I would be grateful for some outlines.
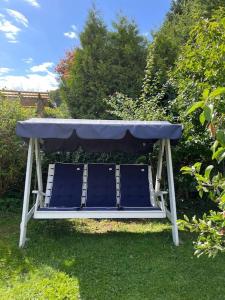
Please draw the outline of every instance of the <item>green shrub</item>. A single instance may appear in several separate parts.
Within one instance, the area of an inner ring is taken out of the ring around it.
[[[164,109],[159,107],[157,104],[156,98],[149,103],[143,99],[133,99],[121,93],[116,92],[114,95],[110,96],[104,100],[106,103],[108,108],[108,112],[114,117],[118,119],[129,120],[149,120],[147,121],[156,120],[166,120],[166,115]]]
[[[222,95],[225,94],[225,88],[219,87],[211,92],[208,90],[204,90],[201,101],[195,102],[189,110],[189,114],[201,108],[202,111],[200,115],[200,122],[208,128],[208,131],[214,140],[214,142],[211,147],[213,164],[209,165],[203,170],[201,162],[197,162],[192,166],[186,166],[181,169],[184,174],[188,174],[194,177],[197,184],[196,188],[201,199],[205,193],[217,206],[216,211],[211,210],[208,214],[204,214],[202,218],[198,219],[194,216],[191,221],[185,215],[185,220],[180,220],[179,222],[182,228],[187,228],[192,232],[196,232],[199,234],[196,242],[195,243],[195,254],[199,256],[203,254],[214,256],[220,251],[225,253],[225,232],[224,228],[225,224],[225,176],[222,168],[222,172],[218,171],[219,167],[218,165],[225,159],[225,130],[224,117],[225,109],[223,104]]]
[[[60,105],[54,108],[50,107],[45,107],[44,112],[44,117],[51,118],[69,118],[71,117],[66,103],[63,101]]]
[[[179,94],[175,103],[179,109],[180,115],[189,131],[187,131],[187,141],[197,135],[201,143],[205,141],[205,149],[213,153],[205,158],[203,150],[199,152],[199,157],[193,166],[191,161],[186,161],[187,166],[182,168],[183,174],[190,174],[195,180],[195,187],[201,198],[204,196],[212,201],[215,205],[217,209],[209,211],[200,218],[193,217],[190,221],[187,217],[183,221],[179,221],[182,227],[198,233],[197,241],[195,243],[195,252],[198,256],[205,254],[211,256],[215,256],[219,251],[225,252],[225,181],[224,170],[225,148],[225,124],[224,120],[225,108],[225,95],[224,66],[225,50],[224,46],[225,42],[225,8],[221,9],[215,13],[212,19],[201,19],[191,33],[190,38],[185,46],[178,62],[174,73],[176,78]],[[191,107],[188,112],[192,117],[187,116],[186,108]],[[204,137],[208,134],[208,138]]]
[[[9,197],[3,197],[5,198],[0,198],[0,212],[16,212],[20,209],[21,205],[21,199]]]
[[[15,129],[17,121],[26,119],[35,114],[33,110],[22,107],[19,101],[15,100],[8,100],[3,98],[5,97],[0,97],[0,198],[10,189],[12,189],[15,184],[20,184],[23,180],[23,176],[25,164],[26,151],[23,143],[21,143],[21,139],[16,136]]]

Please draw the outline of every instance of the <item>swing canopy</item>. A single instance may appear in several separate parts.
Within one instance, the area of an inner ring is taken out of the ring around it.
[[[66,119],[35,118],[24,121],[17,122],[16,134],[26,139],[33,138],[39,138],[43,150],[47,152],[62,151],[74,151],[81,146],[85,151],[94,152],[102,152],[121,151],[135,153],[148,153],[151,149],[153,144],[160,139],[169,139],[173,143],[181,137],[182,131],[182,125],[176,124],[172,124],[166,121],[135,121],[113,120],[94,120]]]

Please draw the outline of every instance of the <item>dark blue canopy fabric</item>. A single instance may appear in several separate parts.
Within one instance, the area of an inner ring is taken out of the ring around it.
[[[17,135],[25,139],[32,138],[38,138],[42,140],[42,146],[44,150],[48,152],[59,151],[75,151],[79,146],[83,147],[86,151],[90,151],[94,152],[99,151],[105,152],[110,151],[142,152],[145,153],[149,151],[153,143],[159,139],[168,139],[175,141],[181,137],[182,131],[182,125],[176,124],[172,124],[166,121],[135,121],[113,120],[90,120],[68,119],[60,119],[37,118],[24,121],[20,121],[17,123],[16,130]]]

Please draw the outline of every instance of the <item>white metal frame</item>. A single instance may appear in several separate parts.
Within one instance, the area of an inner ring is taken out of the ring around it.
[[[166,139],[165,144],[166,154],[167,174],[168,179],[169,195],[170,207],[170,211],[167,210],[167,216],[170,221],[171,221],[172,225],[172,231],[173,241],[176,246],[180,245],[179,244],[179,239],[177,221],[176,203],[175,194],[174,182],[173,173],[172,158],[171,151],[170,140],[168,139]]]
[[[156,199],[155,197],[155,193],[153,185],[152,170],[151,166],[149,164],[148,169],[148,175],[149,189],[150,197],[150,201],[153,206],[153,207],[157,207]]]
[[[34,140],[35,139],[30,139],[29,143],[27,161],[26,174],[25,181],[24,194],[23,203],[22,218],[20,226],[20,235],[19,246],[22,247],[25,245],[26,239],[27,224],[32,215],[34,211],[34,207],[33,206],[29,212],[29,208],[30,191],[31,183],[32,170],[33,160]]]
[[[38,210],[39,206],[44,207],[48,206],[50,193],[49,195],[47,191],[51,192],[54,173],[54,168],[50,167],[53,171],[50,171],[52,178],[51,182],[47,182],[47,187],[46,194],[43,192],[43,185],[41,167],[41,159],[39,141],[40,140],[31,138],[29,142],[25,183],[23,204],[22,217],[20,228],[20,237],[19,246],[22,247],[25,245],[26,239],[27,224],[32,216],[36,219],[54,219],[77,218],[163,218],[168,217],[172,224],[172,235],[174,244],[179,245],[178,229],[176,221],[177,221],[175,194],[172,163],[170,140],[166,139],[160,141],[160,147],[157,166],[155,189],[153,188],[151,167],[148,170],[149,184],[151,199],[154,207],[159,209],[137,211],[139,210],[119,211],[121,210],[93,211],[84,210],[72,211]],[[170,211],[165,207],[164,198],[165,192],[160,191],[160,184],[162,176],[162,169],[164,153],[164,149],[166,153],[167,172],[169,193]],[[31,183],[33,159],[33,154],[35,150],[36,170],[37,170],[38,190],[34,192],[37,194],[36,200],[36,204],[29,210],[30,189]],[[84,185],[84,189],[87,193],[87,165],[84,169],[83,179],[85,179]],[[82,203],[84,204],[86,200],[86,196],[85,192],[82,196]],[[116,176],[118,176],[119,172],[118,166],[116,166]],[[43,198],[45,195],[45,205],[43,202]],[[118,200],[119,202],[119,194],[117,194]],[[158,200],[159,197],[161,201]]]
[[[119,210],[95,210],[61,211],[44,211],[38,210],[34,212],[34,219],[70,219],[81,218],[102,219],[100,218],[107,219],[111,219],[115,218],[118,219],[122,218],[127,219],[125,218],[132,219],[132,218],[136,219],[141,218],[139,219],[146,218],[166,218],[166,212],[159,209],[157,210],[146,210],[138,211],[134,209],[132,210],[121,211]]]

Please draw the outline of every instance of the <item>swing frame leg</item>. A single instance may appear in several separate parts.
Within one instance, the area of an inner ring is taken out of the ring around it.
[[[28,211],[29,209],[30,190],[31,184],[32,169],[33,161],[34,143],[34,139],[31,138],[29,142],[28,152],[27,159],[26,175],[25,180],[24,196],[23,201],[22,218],[20,226],[20,233],[19,246],[20,248],[24,247],[26,240],[27,223],[32,216],[34,211],[34,206],[32,207],[30,211]]]
[[[177,246],[179,245],[179,237],[178,232],[177,219],[176,202],[175,195],[174,180],[173,173],[172,158],[171,151],[170,140],[168,139],[166,139],[165,144],[166,155],[167,173],[168,180],[169,194],[170,208],[170,212],[167,212],[167,215],[171,222],[172,226],[172,235],[174,244]]]
[[[162,176],[162,167],[163,163],[164,151],[165,149],[166,155],[167,174],[168,182],[169,194],[170,208],[170,212],[166,207],[166,215],[169,220],[170,220],[172,227],[172,236],[174,244],[177,246],[179,245],[179,238],[178,233],[177,218],[176,205],[175,192],[174,183],[173,172],[172,159],[170,141],[169,139],[164,139],[160,141],[160,147],[158,157],[157,168],[155,186],[155,193],[159,193]]]

